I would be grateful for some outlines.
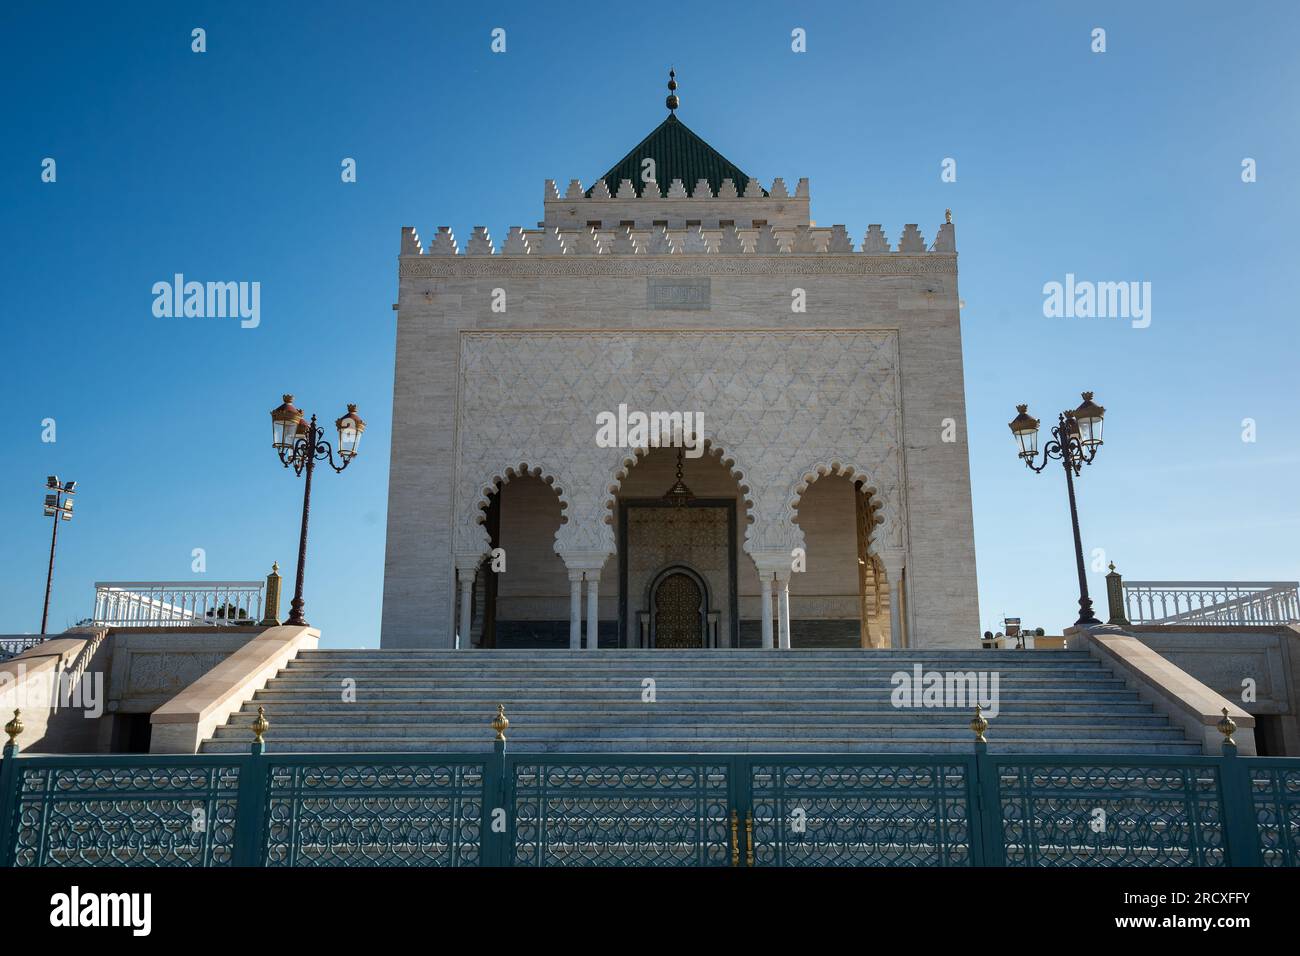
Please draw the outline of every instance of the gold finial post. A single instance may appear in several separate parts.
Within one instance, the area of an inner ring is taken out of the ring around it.
[[[971,730],[976,736],[976,744],[982,744],[987,743],[984,733],[988,729],[989,721],[982,714],[982,706],[977,704],[975,710],[975,715],[970,722],[969,726]]]
[[[498,703],[497,712],[490,725],[496,733],[495,740],[504,742],[506,740],[505,731],[509,727],[510,723],[506,717],[504,711],[504,705]]]
[[[259,745],[264,743],[263,736],[269,729],[270,724],[265,715],[264,707],[259,705],[257,715],[252,725],[252,729],[254,734],[254,743]]]
[[[666,106],[671,111],[675,111],[680,105],[680,99],[676,93],[677,85],[675,78],[675,70],[670,68],[668,85],[669,93],[666,99]]]
[[[951,208],[945,208],[945,224],[952,224],[952,212]]]
[[[1236,742],[1232,735],[1236,732],[1237,726],[1230,716],[1227,708],[1222,708],[1222,717],[1217,724],[1216,727],[1223,736],[1225,738],[1223,742],[1224,746],[1230,745],[1236,748]]]
[[[23,732],[25,728],[20,715],[20,709],[15,709],[13,713],[13,718],[5,724],[4,729],[9,738],[8,743],[10,747],[17,747],[17,739]]]

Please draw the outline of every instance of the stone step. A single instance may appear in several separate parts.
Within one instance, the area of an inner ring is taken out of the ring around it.
[[[826,675],[805,675],[799,672],[758,672],[702,673],[687,671],[660,671],[655,669],[595,673],[582,670],[545,674],[523,672],[466,674],[457,672],[431,673],[415,669],[393,672],[370,672],[341,669],[325,671],[280,670],[274,678],[288,686],[298,686],[314,682],[326,686],[335,686],[344,679],[383,685],[404,684],[423,686],[446,684],[482,685],[486,683],[570,686],[579,685],[601,686],[613,682],[639,685],[648,677],[660,683],[697,683],[779,687],[794,683],[833,687],[835,683],[893,688],[897,683],[891,671],[861,672],[839,670]],[[1000,684],[1026,686],[1042,685],[1059,686],[1063,683],[1124,686],[1124,681],[1109,672],[1025,673],[1014,671],[953,671],[951,680],[969,680],[964,675],[974,674],[977,681],[982,674],[986,682],[996,673]]]
[[[560,689],[547,687],[491,686],[464,688],[438,688],[427,686],[358,688],[358,701],[366,693],[389,700],[410,700],[428,703],[458,701],[471,708],[500,703],[542,701],[571,701],[575,704],[599,702],[640,701],[640,687],[621,689],[591,688]],[[689,688],[657,688],[657,698],[661,703],[670,698],[676,701],[705,703],[728,701],[768,702],[792,699],[789,690],[778,687],[745,688],[713,686]],[[302,697],[324,701],[341,700],[343,690],[338,686],[290,688],[275,681],[257,693],[257,699],[270,701]],[[1053,689],[1021,689],[1012,694],[1000,693],[1003,709],[1017,702],[1031,703],[1057,701],[1066,696]],[[1136,699],[1136,695],[1123,688],[1076,690],[1067,696],[1074,702],[1122,701]],[[890,688],[859,688],[842,695],[851,700],[889,705],[891,694]],[[810,704],[825,699],[808,695],[814,688],[798,688]]]
[[[791,649],[733,648],[709,649],[619,649],[603,647],[597,651],[560,649],[496,650],[435,650],[333,649],[323,648],[303,650],[298,657],[303,660],[363,659],[381,661],[471,663],[495,664],[512,661],[589,661],[595,663],[650,659],[686,662],[751,661],[796,664],[831,661],[942,662],[957,660],[986,661],[1014,661],[1043,664],[1094,663],[1098,660],[1088,652],[942,649],[888,651],[853,648]]]
[[[980,658],[1049,658],[1055,661],[1094,661],[1086,650],[1031,650],[968,648],[790,648],[785,650],[770,648],[675,648],[671,649],[609,648],[602,647],[597,650],[560,648],[469,648],[461,650],[446,648],[311,648],[303,650],[301,657],[363,656],[401,659],[481,657],[487,659],[525,658],[567,656],[593,659],[621,657],[700,657],[705,658],[768,657],[786,659],[802,659],[818,657],[899,658],[909,662],[959,657]]]
[[[968,732],[964,738],[947,740],[896,737],[888,740],[829,739],[807,742],[780,737],[750,738],[743,741],[702,738],[665,739],[646,742],[613,738],[570,738],[563,741],[523,741],[510,747],[514,753],[671,753],[676,752],[733,753],[971,753],[971,739]],[[282,736],[267,746],[274,753],[382,752],[483,753],[481,738],[459,740],[409,737],[344,737],[294,738]],[[1129,754],[1200,754],[1200,745],[1189,742],[1152,743],[1110,739],[1093,741],[1061,738],[1004,738],[989,744],[990,753]],[[201,753],[247,753],[249,745],[247,739],[205,740]]]
[[[946,708],[894,708],[889,702],[796,700],[765,701],[762,708],[713,701],[695,702],[667,699],[650,704],[626,699],[603,702],[598,714],[602,717],[642,717],[646,714],[744,714],[759,718],[787,713],[827,719],[864,715],[888,721],[914,715],[962,714],[970,717],[970,709]],[[495,711],[490,705],[467,706],[440,701],[360,700],[348,705],[336,696],[308,698],[293,696],[272,702],[263,695],[243,705],[239,713],[256,714],[259,705],[268,707],[267,714],[300,714],[342,718],[359,713],[447,714],[457,718],[473,719]],[[1041,721],[1069,715],[1102,723],[1126,721],[1135,717],[1165,717],[1144,701],[1124,701],[1109,706],[1071,700],[1027,703],[1017,702],[1009,709],[1000,709],[1000,716]],[[527,701],[514,699],[506,705],[506,717],[546,714],[574,714],[573,701]]]
[[[346,686],[362,691],[458,692],[497,695],[533,690],[578,695],[599,691],[642,694],[643,679],[612,679],[593,686],[588,676],[574,679],[520,680],[506,681],[494,679],[392,680],[358,679]],[[655,677],[655,686],[657,694],[691,692],[788,693],[795,690],[850,694],[892,694],[896,686],[885,680],[868,681],[847,679],[820,680],[791,677],[780,680],[665,678]],[[1095,681],[1049,680],[1000,680],[997,685],[1000,696],[1047,692],[1062,696],[1075,692],[1097,693],[1109,691],[1127,691],[1123,681],[1101,678]],[[275,682],[281,690],[340,694],[345,685],[342,680],[281,677]],[[990,681],[975,684],[961,683],[957,687],[993,688]]]
[[[973,707],[930,707],[898,708],[838,702],[832,707],[812,705],[759,707],[749,703],[733,706],[723,704],[701,705],[659,703],[621,702],[601,707],[599,711],[575,709],[567,703],[506,702],[506,716],[513,721],[564,718],[571,720],[609,720],[630,721],[691,718],[729,721],[733,716],[758,721],[825,723],[854,719],[878,721],[953,721],[966,724],[973,715]],[[462,721],[473,726],[490,721],[496,710],[490,706],[471,707],[384,701],[345,703],[334,700],[317,703],[295,700],[273,703],[257,699],[245,703],[238,713],[252,718],[263,707],[268,717],[346,722],[351,719],[402,719],[415,722],[433,717]],[[1108,706],[1052,702],[1026,707],[999,708],[990,720],[1044,724],[1067,719],[1077,723],[1091,722],[1102,727],[1123,727],[1136,720],[1168,721],[1167,717],[1147,704],[1124,704],[1122,711]]]
[[[534,656],[510,655],[506,652],[448,652],[442,657],[355,655],[328,654],[318,651],[305,651],[291,664],[333,666],[344,664],[384,666],[493,668],[515,666],[562,667],[576,665],[593,668],[641,666],[648,662],[661,667],[773,667],[783,669],[797,669],[806,667],[862,666],[897,669],[920,663],[925,668],[939,669],[1009,667],[1027,667],[1060,669],[1101,667],[1100,662],[1088,656],[1067,657],[1062,653],[963,654],[946,657],[920,656],[896,657],[880,656],[875,652],[854,652],[838,656],[808,656],[792,651],[781,652],[765,651],[752,655],[740,650],[712,652],[706,657],[683,657],[679,652],[603,651],[597,653],[557,651]]]
[[[822,686],[857,685],[896,686],[903,678],[895,671],[861,671],[840,669],[824,673],[666,671],[655,669],[600,672],[576,671],[548,673],[531,673],[524,671],[468,673],[464,672],[386,671],[340,668],[325,670],[281,670],[274,677],[290,686],[313,682],[334,685],[344,680],[373,684],[447,685],[518,684],[551,684],[563,686],[617,682],[638,685],[648,677],[662,684],[671,682],[678,685],[689,683],[786,686],[799,684]],[[1069,686],[1125,685],[1123,681],[1106,672],[1031,672],[995,670],[938,672],[942,681],[966,682],[972,679],[988,682],[995,676],[1001,686],[1033,686],[1038,685]],[[904,677],[912,681],[911,673]]]
[[[241,752],[247,748],[257,707],[265,707],[272,726],[267,743],[272,752],[387,751],[481,752],[491,743],[490,721],[498,702],[506,706],[511,751],[560,752],[971,752],[970,707],[894,707],[895,674],[922,672],[997,674],[999,714],[991,720],[990,749],[1005,752],[1198,754],[1201,746],[1087,653],[970,650],[864,651],[859,649],[650,651],[646,650],[406,651],[328,648],[302,652],[204,743],[205,752]],[[656,702],[641,700],[646,677],[655,678]],[[358,695],[353,703],[342,700],[345,689]]]
[[[606,723],[593,727],[590,721],[553,721],[511,726],[510,743],[543,740],[565,740],[581,737],[646,741],[683,738],[748,740],[756,737],[780,735],[783,740],[832,740],[846,738],[860,741],[910,737],[921,740],[972,738],[969,729],[960,725],[893,725],[836,721],[834,726],[798,725],[757,726],[743,723],[686,722],[658,725],[651,721],[625,725]],[[461,722],[447,723],[423,722],[416,724],[395,722],[351,723],[344,727],[303,723],[282,726],[283,734],[296,740],[341,736],[362,740],[374,737],[394,737],[478,740],[491,739],[489,734]],[[1137,728],[1123,727],[1123,738],[1131,741],[1176,742],[1186,738],[1174,727]],[[999,738],[1048,739],[1063,732],[1057,729],[1039,731],[1023,726],[1002,728]],[[1069,728],[1068,735],[1073,740],[1114,739],[1114,729],[1080,726]],[[227,725],[217,728],[215,739],[250,739],[250,728]]]
[[[786,675],[819,679],[840,676],[863,676],[889,680],[895,674],[915,675],[912,668],[871,666],[851,664],[840,666],[785,668],[770,667],[664,666],[655,664],[596,667],[511,665],[507,667],[432,667],[366,663],[353,665],[292,662],[278,673],[285,676],[393,677],[404,676],[438,679],[495,677],[559,679],[576,675],[641,677],[661,674],[687,677],[766,678]],[[1103,668],[982,667],[923,669],[922,676],[931,673],[998,673],[1005,678],[1038,678],[1097,679],[1112,676]]]

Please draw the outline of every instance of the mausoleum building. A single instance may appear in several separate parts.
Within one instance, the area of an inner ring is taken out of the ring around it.
[[[892,229],[873,224],[857,239],[842,225],[815,225],[808,180],[760,179],[725,158],[677,117],[675,111],[594,183],[545,181],[542,220],[535,228],[512,227],[501,242],[479,225],[462,245],[445,225],[426,242],[409,226],[401,235],[392,453],[382,635],[383,647],[971,647],[979,627],[968,462],[954,225],[946,215],[928,238],[916,223]]]

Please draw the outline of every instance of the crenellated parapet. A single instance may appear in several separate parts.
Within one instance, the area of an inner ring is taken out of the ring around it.
[[[449,226],[440,226],[430,246],[428,254],[438,256],[455,256],[459,252],[457,244]]]
[[[809,179],[799,179],[792,195],[784,180],[778,177],[766,188],[757,178],[739,183],[724,178],[715,194],[708,180],[700,177],[692,185],[676,178],[665,184],[651,179],[640,184],[640,193],[629,178],[614,184],[600,180],[586,190],[580,180],[571,180],[562,193],[555,179],[544,182],[544,226],[563,229],[586,227],[608,230],[624,225],[646,230],[661,224],[672,231],[697,225],[704,229],[719,229],[730,223],[742,228],[763,221],[778,229],[791,229],[800,225],[809,226]]]
[[[734,223],[712,228],[694,223],[688,227],[673,228],[660,224],[648,228],[626,225],[600,229],[594,226],[525,228],[512,225],[502,245],[495,245],[485,226],[476,226],[462,252],[450,228],[442,225],[425,249],[414,227],[402,227],[401,257],[517,257],[720,256],[855,256],[859,257],[954,256],[956,251],[954,226],[950,222],[939,226],[933,243],[927,243],[917,224],[906,224],[893,244],[880,224],[872,224],[857,245],[841,223],[827,227],[801,225],[791,228],[774,227],[770,224],[742,227]]]
[[[404,256],[417,255],[423,255],[424,251],[418,234],[415,227],[406,226],[401,229],[401,248],[400,255]]]
[[[534,230],[512,225],[503,243],[496,246],[485,226],[475,226],[462,252],[450,227],[440,226],[426,249],[414,227],[402,227],[401,257],[593,258],[636,257],[825,257],[888,258],[900,263],[911,257],[951,259],[956,253],[955,231],[949,211],[930,244],[917,224],[905,224],[892,241],[880,224],[871,224],[857,244],[843,224],[819,227],[808,218],[809,180],[800,178],[792,195],[782,178],[776,178],[767,189],[755,178],[739,188],[726,178],[715,195],[706,179],[699,179],[689,192],[678,178],[664,190],[653,179],[644,183],[639,196],[629,179],[622,180],[613,194],[603,179],[587,190],[576,178],[561,192],[556,180],[546,180],[544,192],[545,218]],[[890,266],[883,264],[860,271],[895,272],[952,271],[943,266]],[[404,274],[426,274],[427,270],[405,270]]]

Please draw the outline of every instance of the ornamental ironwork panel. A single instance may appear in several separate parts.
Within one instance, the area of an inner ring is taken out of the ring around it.
[[[1227,865],[1219,768],[1211,763],[1163,763],[1151,758],[1130,763],[1109,757],[1105,762],[1037,761],[1020,758],[997,760],[1001,829],[1006,866],[1130,866],[1159,867]]]
[[[507,755],[501,739],[488,754],[265,755],[259,743],[246,756],[204,755],[87,757],[6,755],[0,763],[0,866],[531,865],[763,866],[767,865],[1300,866],[1300,761],[1286,758],[1220,757],[989,755],[981,743],[972,754],[866,754],[847,756],[788,754],[577,754]]]
[[[538,762],[535,758],[516,764],[513,770],[514,802],[514,865],[534,866],[634,865],[639,866],[725,866],[730,864],[729,815],[731,806],[730,767],[724,762],[691,762],[671,754],[640,762],[624,757],[586,761],[571,757],[558,762]]]
[[[965,760],[937,760],[917,763],[881,757],[851,763],[806,760],[790,763],[762,762],[752,765],[750,780],[753,820],[753,866],[954,866],[971,864],[970,779],[973,767]]]
[[[17,803],[14,821],[14,866],[146,866],[197,867],[232,865],[240,767],[210,763],[103,765],[103,759],[92,758],[84,764],[44,762],[19,769]]]
[[[1270,761],[1266,764],[1261,761],[1250,769],[1250,789],[1253,813],[1258,836],[1259,865],[1281,867],[1300,867],[1300,766],[1284,765],[1279,761]]]
[[[485,763],[432,759],[417,761],[401,759],[389,763],[371,754],[363,762],[335,761],[271,763],[268,770],[263,864],[270,866],[475,866],[480,864],[480,831]]]

